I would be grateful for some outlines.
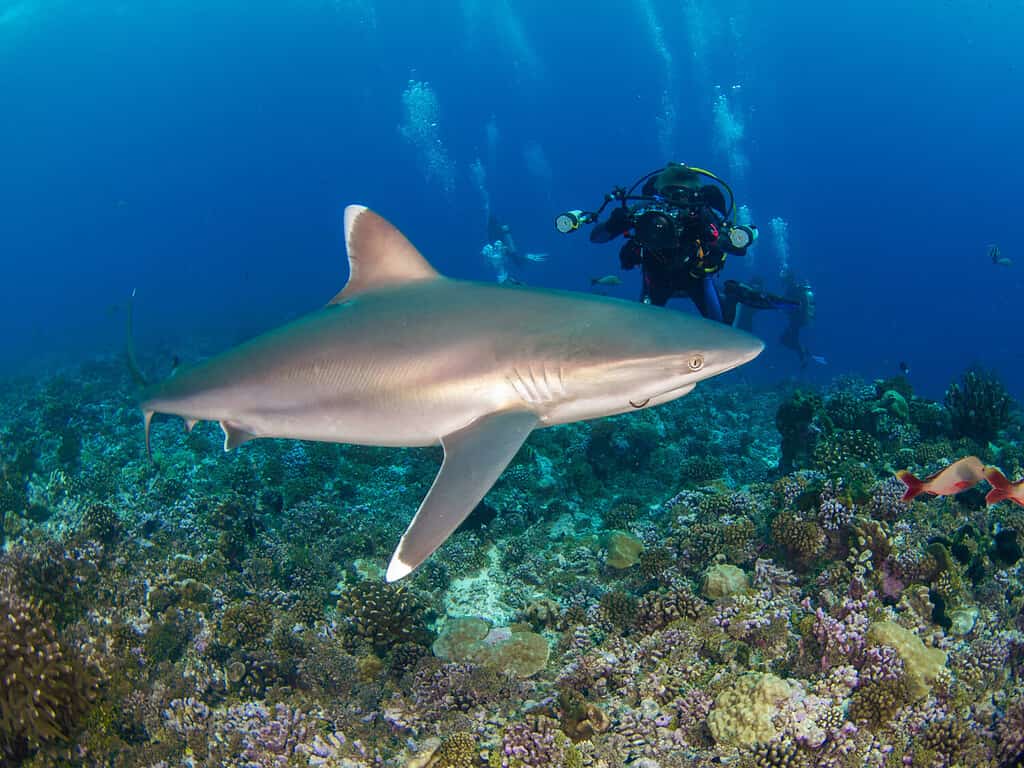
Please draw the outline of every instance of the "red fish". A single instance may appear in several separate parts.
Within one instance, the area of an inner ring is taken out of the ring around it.
[[[1009,500],[1024,507],[1024,480],[1013,482],[1009,481],[999,468],[987,465],[984,469],[984,477],[992,487],[986,496],[986,504],[991,505],[1005,500]]]
[[[923,493],[935,496],[955,495],[972,487],[985,478],[983,463],[975,456],[968,456],[957,461],[923,480],[919,479],[907,470],[900,470],[895,476],[908,487],[902,501],[908,501]]]

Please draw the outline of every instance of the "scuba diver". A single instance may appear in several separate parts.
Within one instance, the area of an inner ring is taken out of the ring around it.
[[[789,312],[787,325],[780,337],[780,344],[797,353],[802,367],[806,368],[811,361],[824,366],[827,362],[822,355],[812,354],[801,339],[800,332],[814,321],[816,310],[815,295],[809,281],[798,279],[790,269],[782,275],[786,285],[785,295],[788,300],[796,302],[797,306]]]
[[[617,187],[607,194],[597,211],[571,210],[556,217],[556,228],[564,234],[574,231],[584,224],[596,224],[590,235],[590,242],[605,243],[623,235],[627,239],[619,251],[620,266],[626,270],[642,267],[642,302],[663,307],[671,297],[688,296],[703,317],[731,325],[750,326],[751,314],[737,309],[790,311],[790,324],[781,342],[799,353],[802,361],[812,358],[800,351],[799,331],[810,319],[804,318],[806,301],[797,294],[783,296],[767,293],[758,285],[727,281],[721,294],[714,278],[723,268],[728,254],[743,256],[757,238],[757,227],[731,223],[735,207],[733,191],[724,180],[707,170],[673,162],[639,178],[629,189]],[[606,207],[617,202],[606,220],[598,221]]]
[[[521,268],[527,264],[543,262],[548,255],[544,253],[523,253],[519,251],[511,234],[510,227],[502,223],[491,213],[488,217],[487,230],[487,241],[480,253],[490,262],[496,273],[496,282],[503,284],[507,283],[521,285],[521,282],[510,274],[510,267]]]
[[[803,369],[811,362],[823,365],[827,362],[824,357],[811,353],[800,337],[801,330],[812,323],[816,312],[815,295],[809,281],[798,279],[792,271],[787,269],[782,276],[785,283],[785,295],[780,297],[766,292],[758,279],[746,285],[729,279],[724,285],[725,296],[733,298],[736,308],[733,326],[752,333],[753,312],[748,310],[780,309],[787,311],[787,324],[779,339],[781,345],[797,354]]]

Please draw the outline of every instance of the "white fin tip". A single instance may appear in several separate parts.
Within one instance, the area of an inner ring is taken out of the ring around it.
[[[386,572],[385,581],[391,583],[402,579],[409,575],[414,570],[412,566],[400,560],[396,554],[391,561]]]

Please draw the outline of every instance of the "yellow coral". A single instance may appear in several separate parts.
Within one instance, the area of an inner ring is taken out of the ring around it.
[[[719,564],[708,568],[704,575],[703,594],[713,600],[717,600],[745,593],[749,587],[749,576],[737,566],[726,564]]]
[[[545,667],[549,658],[550,648],[544,637],[531,631],[527,625],[517,625],[509,628],[489,629],[488,623],[480,619],[466,618],[449,619],[444,630],[435,642],[433,648],[437,656],[454,661],[469,661],[495,671],[512,674],[521,678],[531,677]]]
[[[606,563],[609,567],[620,570],[629,568],[637,563],[644,548],[641,540],[627,533],[620,531],[614,531],[609,534],[606,546],[607,550]]]
[[[872,624],[867,635],[869,642],[894,648],[903,661],[909,693],[913,699],[921,699],[927,695],[945,668],[947,657],[945,652],[939,649],[926,647],[919,637],[909,630],[893,622],[883,621]]]
[[[477,746],[475,737],[469,732],[456,732],[447,738],[435,753],[431,761],[427,764],[427,768],[472,768],[478,764],[479,751]]]
[[[716,743],[735,746],[751,746],[772,741],[778,734],[771,720],[777,711],[777,706],[792,695],[791,685],[773,674],[749,673],[736,680],[733,686],[721,692],[716,699],[714,707],[707,717],[707,724]]]

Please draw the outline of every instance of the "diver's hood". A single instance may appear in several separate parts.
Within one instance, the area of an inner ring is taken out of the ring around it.
[[[681,187],[667,186],[655,191],[669,203],[682,207],[690,207],[695,202],[694,197],[701,204],[714,209],[724,216],[727,208],[725,196],[719,187],[711,183],[697,187]]]
[[[658,194],[671,203],[682,206],[692,205],[695,194],[701,203],[718,211],[724,215],[727,209],[726,197],[716,184],[702,184],[702,174],[682,165],[670,164],[656,176],[649,180],[643,190],[645,195]]]
[[[675,164],[670,164],[653,179],[653,188],[659,194],[668,195],[669,188],[678,188],[695,190],[700,187],[701,179],[700,175],[686,166]]]
[[[713,184],[706,184],[701,187],[701,194],[706,205],[716,210],[724,216],[727,210],[727,205],[724,193],[719,187]]]

